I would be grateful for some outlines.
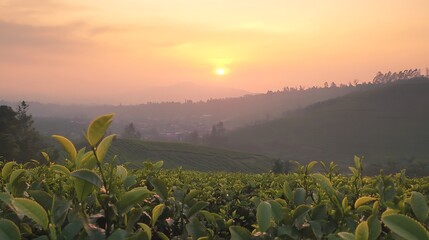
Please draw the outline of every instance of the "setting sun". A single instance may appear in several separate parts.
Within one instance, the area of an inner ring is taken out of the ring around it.
[[[225,74],[225,70],[223,68],[219,68],[216,70],[216,74],[219,75],[224,75]]]

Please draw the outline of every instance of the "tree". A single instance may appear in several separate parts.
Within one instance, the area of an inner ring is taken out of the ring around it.
[[[286,161],[278,159],[274,161],[273,166],[272,164],[271,172],[276,174],[283,173],[287,173],[291,171],[292,169],[292,163],[290,161]]]
[[[225,136],[226,130],[222,121],[221,121],[216,124],[212,126],[212,129],[210,134],[208,137],[207,142],[210,144],[217,145],[221,143],[225,140]]]
[[[187,135],[185,140],[190,143],[197,144],[199,143],[199,134],[197,130],[195,130],[193,131]]]
[[[140,139],[141,137],[141,133],[135,129],[133,122],[131,122],[126,126],[122,135],[123,138],[132,139]]]
[[[15,112],[11,107],[4,105],[0,106],[0,155],[6,160],[15,160],[21,162],[25,162],[37,157],[44,146],[40,135],[33,126],[33,120],[31,115],[27,114],[27,112],[29,105],[23,100]]]

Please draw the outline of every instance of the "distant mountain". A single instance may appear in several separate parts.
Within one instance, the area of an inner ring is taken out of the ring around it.
[[[187,170],[208,171],[252,172],[267,172],[271,169],[274,159],[265,156],[216,148],[183,143],[163,142],[145,141],[125,139],[116,139],[109,150],[110,156],[117,155],[121,163],[129,163],[133,166],[141,166],[143,161],[156,161],[163,160],[165,168],[173,168],[182,167]]]
[[[245,95],[241,97],[214,99],[210,99],[206,101],[169,102],[151,103],[136,105],[100,105],[94,106],[49,104],[33,102],[29,102],[29,112],[34,116],[35,126],[43,135],[61,134],[74,139],[80,138],[82,131],[91,119],[99,115],[113,112],[116,113],[115,120],[111,127],[112,132],[121,133],[126,125],[132,121],[144,139],[178,141],[183,141],[187,134],[197,131],[200,136],[210,133],[213,125],[222,120],[226,129],[230,130],[245,126],[250,126],[258,123],[272,120],[287,115],[291,111],[303,108],[311,104],[344,95],[353,92],[363,91],[381,87],[377,85],[364,83],[356,86],[352,85],[343,85],[337,86],[333,84],[329,87],[315,87],[307,89],[285,88],[280,91],[269,91],[264,94]],[[1,101],[0,104],[15,106],[19,104]],[[175,91],[181,92],[179,85]]]
[[[429,164],[429,78],[417,78],[383,85],[378,88],[357,92],[311,105],[301,110],[290,112],[286,117],[233,131],[228,134],[228,139],[223,146],[233,149],[280,157],[286,160],[308,161],[313,160],[338,161],[349,164],[354,154],[366,156],[366,163],[384,165],[388,168],[399,168],[411,164],[419,171],[429,172],[429,168],[418,168],[419,164]]]
[[[203,85],[197,84],[190,82],[182,82],[171,86],[153,87],[142,91],[137,94],[136,93],[135,102],[145,103],[146,102],[184,102],[188,100],[195,101],[205,101],[211,99],[231,98],[244,96],[252,93],[244,90],[213,85]]]

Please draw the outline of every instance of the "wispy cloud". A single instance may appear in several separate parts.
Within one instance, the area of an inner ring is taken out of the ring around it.
[[[42,0],[0,0],[0,12],[3,16],[7,13],[7,15],[13,14],[16,16],[17,14],[26,17],[37,16],[55,13],[62,12],[82,11],[91,9],[88,7],[83,5],[66,3],[64,1]]]

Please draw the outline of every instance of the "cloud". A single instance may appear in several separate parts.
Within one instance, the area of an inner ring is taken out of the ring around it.
[[[6,47],[13,46],[31,48],[49,48],[61,46],[66,47],[87,44],[85,41],[74,38],[73,34],[79,29],[81,24],[74,24],[58,26],[37,26],[25,24],[19,24],[0,20],[0,47]]]
[[[41,26],[8,22],[0,20],[0,53],[0,64],[41,64],[46,61],[50,62],[54,61],[58,62],[59,59],[64,59],[63,57],[67,55],[76,55],[85,53],[92,50],[95,45],[95,43],[81,34],[84,23],[77,23],[65,25],[53,26]]]
[[[52,13],[61,12],[68,12],[88,10],[91,9],[86,6],[76,4],[72,4],[59,1],[47,0],[4,0],[0,2],[0,13],[9,13],[15,17],[17,14],[23,17],[27,17],[44,15]]]

